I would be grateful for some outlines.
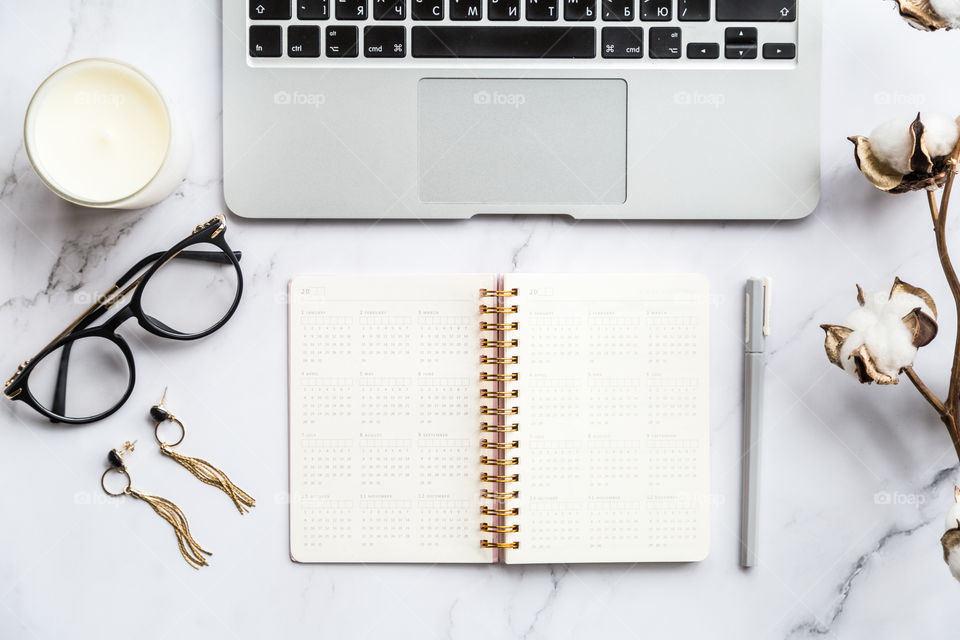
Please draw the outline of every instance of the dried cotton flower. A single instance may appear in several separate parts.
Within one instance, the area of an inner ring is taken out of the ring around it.
[[[947,29],[960,28],[960,0],[896,0],[901,16],[913,26],[922,30],[935,31],[941,29]]]
[[[821,325],[825,332],[825,350],[831,362],[854,376],[862,383],[897,384],[900,372],[913,364],[918,348],[931,342],[938,331],[936,306],[926,291],[903,282],[898,277],[889,293],[881,292],[865,296],[859,285],[857,298],[860,306],[847,317],[844,325]]]
[[[919,114],[912,122],[900,121],[891,121],[878,126],[869,137],[853,136],[849,138],[855,144],[855,159],[862,173],[879,189],[893,193],[899,193],[943,185],[946,179],[947,162],[956,149],[960,140],[960,120],[936,113]]]
[[[955,579],[960,580],[960,487],[955,487],[955,501],[948,513],[945,520],[945,532],[941,538],[941,542],[943,547],[944,559]]]

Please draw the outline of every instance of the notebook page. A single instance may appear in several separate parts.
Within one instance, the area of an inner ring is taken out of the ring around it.
[[[297,277],[290,284],[290,425],[291,557],[300,562],[492,562],[492,552],[481,548],[479,397],[479,289],[494,286],[497,278],[483,275],[377,276],[321,275]]]
[[[505,288],[518,288],[517,332],[519,363],[518,434],[519,512],[519,549],[507,551],[507,563],[690,561],[704,559],[709,545],[708,286],[701,276],[625,275],[510,275],[506,276]]]

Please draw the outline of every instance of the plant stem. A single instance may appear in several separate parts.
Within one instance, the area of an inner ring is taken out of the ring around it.
[[[912,365],[903,369],[903,371],[921,394],[942,417],[947,415],[947,411],[943,403],[926,385],[915,372]]]
[[[955,341],[953,362],[951,368],[949,389],[945,405],[946,411],[953,416],[955,426],[957,422],[956,411],[960,405],[960,281],[948,253],[946,234],[946,225],[949,202],[953,184],[956,174],[956,156],[948,161],[949,166],[947,172],[943,195],[939,208],[936,207],[935,199],[931,194],[928,199],[935,222],[934,228],[938,252],[943,270],[955,302],[958,324]]]
[[[936,241],[940,262],[955,302],[957,317],[957,328],[949,386],[946,402],[942,402],[920,379],[910,366],[904,370],[908,377],[921,394],[938,412],[948,431],[959,460],[960,458],[960,420],[957,415],[960,408],[960,281],[948,253],[946,231],[947,213],[953,186],[957,172],[957,165],[960,160],[960,143],[948,160],[943,195],[938,207],[933,189],[927,189],[927,199],[933,221]]]

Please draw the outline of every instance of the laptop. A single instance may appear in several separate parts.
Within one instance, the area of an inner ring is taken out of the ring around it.
[[[585,219],[793,219],[810,214],[819,200],[819,125],[821,0],[223,0],[224,186],[227,206],[238,215],[255,218],[466,218],[481,214],[556,214]]]

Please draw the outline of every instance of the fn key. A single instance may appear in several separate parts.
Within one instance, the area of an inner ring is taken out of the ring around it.
[[[402,58],[406,56],[405,28],[401,26],[369,26],[364,28],[364,39],[363,48],[365,57],[372,58]]]

